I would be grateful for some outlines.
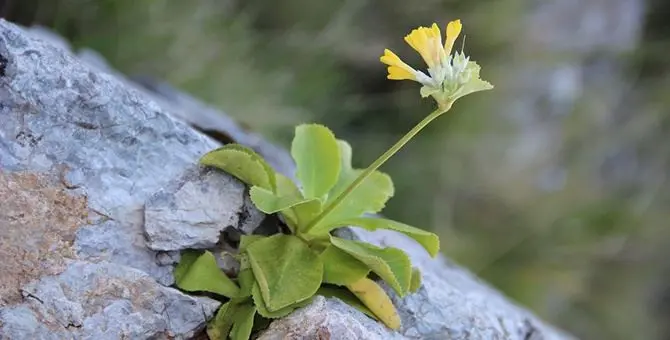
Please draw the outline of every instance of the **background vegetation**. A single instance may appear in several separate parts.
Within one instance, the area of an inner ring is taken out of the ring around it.
[[[378,57],[386,46],[418,65],[422,64],[401,39],[412,27],[462,18],[467,36],[466,50],[483,66],[483,77],[497,86],[496,91],[467,97],[383,168],[394,177],[398,193],[384,212],[392,218],[434,230],[441,235],[445,253],[541,316],[585,339],[670,339],[670,330],[663,326],[670,315],[670,250],[670,233],[666,221],[670,195],[667,175],[670,170],[668,50],[670,26],[664,22],[670,7],[661,0],[641,1],[647,9],[635,49],[624,54],[583,56],[549,53],[530,42],[527,19],[541,1],[519,0],[434,0],[414,1],[330,0],[326,1],[196,0],[12,0],[1,2],[2,16],[25,25],[40,24],[54,29],[79,47],[90,47],[103,54],[114,67],[129,75],[154,75],[215,106],[278,143],[288,144],[295,124],[309,120],[325,123],[354,146],[354,162],[360,166],[366,165],[431,109],[432,102],[420,99],[416,84],[387,81]],[[553,63],[588,64],[589,80],[581,88],[567,87],[575,98],[558,110],[543,97],[530,92],[546,83],[535,68]],[[517,151],[535,145],[536,149],[520,159]],[[536,103],[526,107],[517,103],[524,98]],[[529,135],[535,136],[520,144],[519,139]],[[610,82],[612,73],[622,75]]]

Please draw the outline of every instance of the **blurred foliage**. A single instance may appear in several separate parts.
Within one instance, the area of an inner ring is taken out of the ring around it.
[[[586,90],[556,125],[559,143],[535,156],[533,163],[520,168],[510,165],[509,149],[519,127],[499,111],[513,100],[517,72],[536,64],[570,61],[571,55],[544,55],[516,39],[524,29],[524,17],[536,2],[529,0],[427,0],[420,2],[353,0],[308,1],[285,0],[278,6],[262,0],[172,0],[5,0],[3,16],[26,25],[36,23],[51,27],[67,37],[77,47],[90,47],[102,53],[114,67],[125,73],[154,75],[208,102],[275,141],[287,145],[295,124],[311,120],[324,123],[353,145],[355,166],[365,166],[431,109],[432,101],[419,99],[417,84],[386,81],[384,66],[377,60],[384,47],[390,47],[413,65],[422,63],[401,38],[414,27],[461,17],[467,37],[466,49],[483,67],[483,77],[496,85],[496,91],[466,98],[400,152],[382,169],[393,176],[398,192],[385,211],[389,217],[434,230],[441,235],[445,253],[538,314],[584,339],[670,339],[670,331],[664,322],[670,314],[670,266],[665,211],[670,199],[666,177],[670,166],[668,78],[669,64],[666,54],[670,45],[666,20],[670,7],[661,0],[651,1],[641,47],[622,61],[630,82],[630,97],[602,106],[606,92],[596,86]],[[549,109],[534,113],[539,120],[552,116]],[[547,168],[560,169],[543,180]],[[631,153],[635,161],[618,161]]]

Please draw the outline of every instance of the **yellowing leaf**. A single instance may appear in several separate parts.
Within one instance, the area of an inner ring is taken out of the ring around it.
[[[186,255],[186,261],[180,262],[175,270],[175,278],[176,284],[180,289],[191,292],[202,291],[211,292],[231,298],[238,296],[239,292],[239,287],[221,271],[217,264],[215,257],[211,252],[205,250],[200,256]]]
[[[215,316],[215,318],[208,323],[206,331],[208,336],[210,340],[224,340],[228,339],[228,336],[233,325],[234,320],[233,317],[236,311],[237,305],[227,302],[220,307]]]
[[[367,265],[347,253],[330,244],[320,256],[319,256],[324,265],[323,282],[342,286],[353,283],[368,275],[370,271]]]
[[[322,282],[323,272],[323,265],[318,256],[301,240],[297,237],[292,235],[278,234],[257,241],[247,246],[247,252],[253,273],[260,288],[265,305],[270,312],[274,312],[309,298],[316,292]]]
[[[331,236],[331,243],[338,248],[346,252],[360,261],[364,263],[375,273],[390,285],[401,297],[405,295],[409,289],[411,277],[411,265],[409,257],[402,250],[392,247],[382,248],[363,242],[347,240]]]
[[[315,235],[326,234],[329,226],[342,219],[358,217],[365,213],[376,213],[382,210],[389,198],[394,195],[394,187],[391,178],[386,174],[380,171],[376,170],[368,177],[355,189],[334,209],[311,229],[309,233]],[[339,140],[337,141],[340,152],[340,160],[341,166],[340,175],[337,183],[330,193],[325,206],[330,204],[365,170],[352,168],[351,161],[352,154],[351,147],[346,141]]]
[[[303,189],[303,194],[305,198],[322,198],[337,182],[340,170],[340,165],[339,161],[340,157],[336,139],[332,132],[326,126],[315,124],[303,124],[296,127],[294,137],[291,148],[291,154],[296,163],[297,169],[297,177],[302,185]]]
[[[370,309],[377,317],[381,321],[388,327],[392,329],[399,329],[401,325],[401,320],[391,300],[383,289],[375,282],[368,278],[362,278],[362,279],[352,284],[347,286],[352,293],[361,300],[362,303]]]
[[[410,292],[415,293],[421,287],[422,281],[421,273],[419,269],[415,267],[412,269],[412,273],[411,280],[409,290]]]
[[[370,317],[377,320],[376,315],[372,312],[349,290],[345,288],[335,286],[325,285],[320,287],[316,294],[326,297],[336,298],[358,310]]]
[[[404,234],[412,238],[422,245],[431,256],[434,257],[438,254],[440,246],[439,238],[436,234],[395,221],[382,218],[358,217],[360,218],[353,218],[340,220],[329,226],[323,228],[323,230],[327,232],[338,227],[349,226],[355,226],[363,228],[367,230],[372,231],[379,229],[384,229],[393,230]]]
[[[254,316],[256,315],[256,308],[251,304],[244,304],[239,306],[233,318],[234,322],[230,335],[231,340],[249,340],[250,338],[254,320]]]
[[[254,186],[258,186],[272,191],[276,191],[276,183],[275,172],[262,157],[249,148],[238,144],[229,144],[209,152],[201,157],[200,162],[202,165],[215,167],[228,173],[249,185]]]

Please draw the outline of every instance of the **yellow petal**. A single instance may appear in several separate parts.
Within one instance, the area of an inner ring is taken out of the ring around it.
[[[406,70],[396,66],[390,66],[387,68],[388,74],[387,79],[396,80],[415,80],[416,82],[416,78],[414,74]]]
[[[408,35],[406,35],[404,39],[408,45],[418,52],[420,53],[421,47],[424,43],[422,37],[423,37],[422,32],[419,27],[419,29],[415,29],[411,31]]]
[[[416,71],[411,67],[402,61],[396,54],[386,48],[384,51],[384,55],[380,57],[380,61],[385,64],[390,66],[387,69],[389,73],[387,78],[394,80],[417,80],[415,75]]]
[[[385,64],[388,65],[397,65],[403,63],[401,59],[394,53],[388,49],[385,49],[384,52],[383,56],[380,57],[380,61]]]
[[[441,47],[441,42],[439,29],[435,24],[433,28],[420,27],[411,31],[405,38],[405,41],[415,50],[419,53],[429,67],[429,68],[433,68],[439,63],[437,47]]]
[[[461,20],[455,20],[448,23],[446,30],[446,35],[444,47],[444,52],[448,55],[451,53],[454,43],[460,34],[462,27]]]
[[[440,42],[441,40],[441,33],[439,27],[436,23],[433,23],[430,30],[430,36],[433,38],[437,38]]]
[[[445,52],[442,46],[442,39],[440,30],[437,24],[433,23],[431,30],[431,37],[432,41],[431,46],[431,55],[434,59],[435,63],[439,63],[445,56]]]

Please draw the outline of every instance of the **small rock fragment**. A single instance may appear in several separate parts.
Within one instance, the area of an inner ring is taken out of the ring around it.
[[[207,249],[216,247],[220,241],[222,232],[228,227],[239,228],[241,223],[246,229],[251,231],[260,224],[262,218],[245,201],[245,195],[246,187],[236,179],[220,171],[195,166],[148,199],[145,205],[145,229],[147,240],[147,246],[154,250],[169,251],[188,249]]]

